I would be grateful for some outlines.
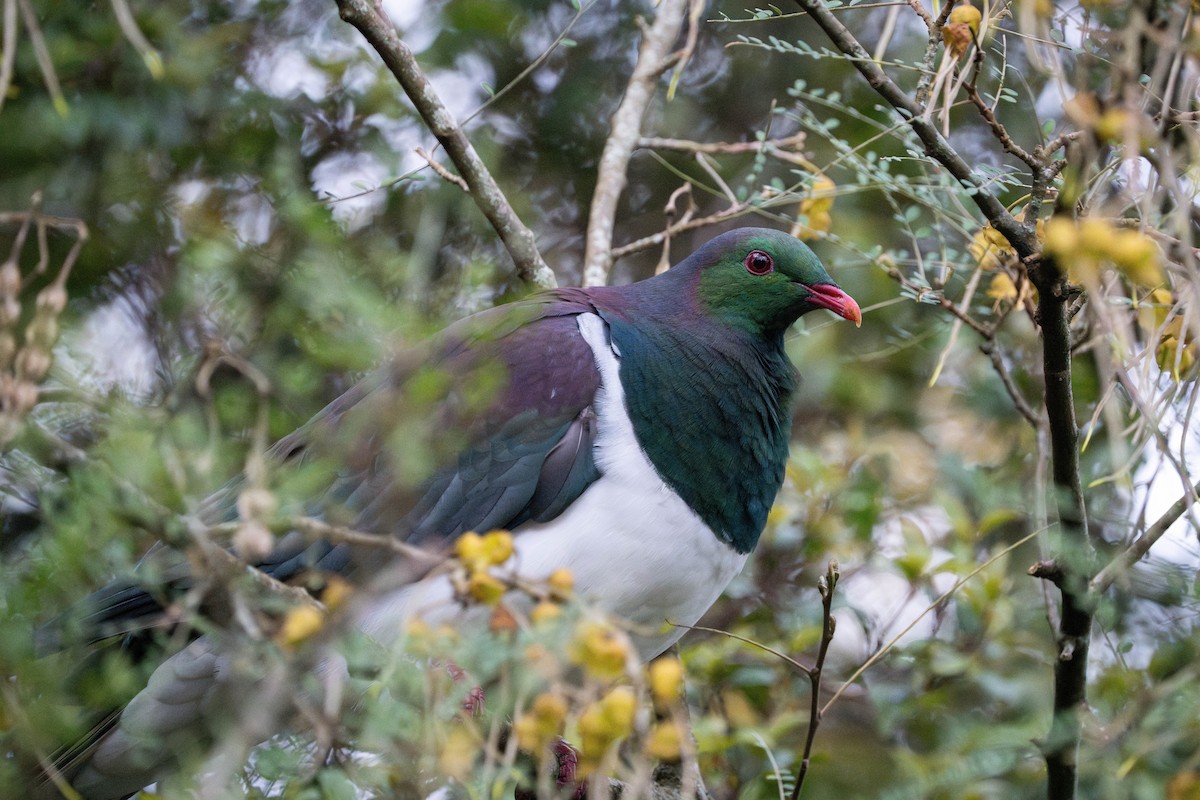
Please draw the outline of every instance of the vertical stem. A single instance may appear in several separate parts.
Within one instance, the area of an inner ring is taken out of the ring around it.
[[[1072,800],[1076,795],[1078,777],[1077,768],[1081,726],[1080,712],[1086,697],[1087,660],[1094,605],[1088,587],[1094,565],[1078,462],[1078,439],[1073,403],[1070,335],[1066,310],[1065,281],[1055,264],[1044,261],[1030,270],[1030,276],[1039,290],[1038,313],[1042,335],[1045,391],[1052,459],[1052,472],[1059,522],[1059,537],[1055,581],[1062,593],[1062,611],[1059,629],[1059,654],[1055,666],[1053,715],[1050,732],[1043,746],[1048,772],[1047,796],[1051,800]]]

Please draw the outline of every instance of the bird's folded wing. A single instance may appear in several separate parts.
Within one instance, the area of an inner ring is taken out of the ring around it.
[[[591,350],[579,333],[576,316],[594,310],[584,291],[564,289],[474,315],[451,326],[420,349],[402,355],[334,401],[302,428],[276,444],[270,452],[275,463],[304,461],[328,472],[327,489],[311,502],[308,512],[366,532],[391,535],[431,549],[440,549],[466,530],[513,529],[526,521],[546,521],[558,515],[599,476],[591,456],[596,427],[593,404],[601,383]],[[93,640],[132,633],[161,619],[161,610],[192,583],[184,560],[156,551],[148,559],[144,576],[106,586],[83,603],[85,628]],[[255,566],[283,582],[312,571],[347,573],[380,565],[379,550],[363,555],[344,545],[309,540],[294,531],[281,537],[276,549]],[[237,485],[231,485],[205,504],[209,523],[233,519]]]

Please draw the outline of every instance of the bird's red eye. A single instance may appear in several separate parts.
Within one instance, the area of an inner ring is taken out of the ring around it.
[[[759,250],[749,252],[744,261],[745,268],[752,274],[761,276],[773,272],[774,266],[771,256],[764,252]]]

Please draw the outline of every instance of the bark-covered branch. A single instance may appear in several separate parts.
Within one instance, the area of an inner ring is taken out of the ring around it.
[[[658,79],[674,62],[669,51],[678,37],[688,5],[688,0],[662,0],[654,23],[645,29],[638,60],[622,100],[612,119],[611,129],[599,162],[596,188],[593,193],[587,233],[583,280],[585,286],[605,285],[613,259],[611,251],[617,205],[626,183],[628,162],[638,144],[643,116],[654,94]]]
[[[468,185],[472,197],[500,237],[514,262],[517,274],[522,280],[534,287],[549,288],[556,285],[554,274],[542,259],[533,234],[520,220],[470,142],[417,63],[412,51],[403,43],[380,5],[369,0],[336,0],[341,18],[356,28],[379,54],[447,153]]]

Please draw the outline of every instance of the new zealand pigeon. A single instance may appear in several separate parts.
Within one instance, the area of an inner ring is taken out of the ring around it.
[[[576,593],[647,631],[634,639],[642,658],[651,659],[680,638],[683,628],[663,629],[664,619],[691,625],[712,605],[754,549],[783,479],[797,374],[784,352],[784,333],[801,315],[822,308],[860,325],[860,306],[831,280],[812,250],[791,236],[768,229],[742,228],[716,237],[673,268],[648,280],[618,287],[557,289],[469,317],[445,330],[416,355],[403,356],[349,392],[272,450],[276,458],[335,462],[325,497],[326,517],[438,552],[466,531],[511,530],[519,574],[536,579],[564,566],[572,572]],[[123,797],[149,783],[165,764],[164,738],[195,726],[218,699],[228,659],[204,636],[164,662],[122,714],[60,766],[83,798]],[[415,615],[448,616],[457,608],[448,578],[407,573],[356,611],[353,619],[366,633],[385,641]],[[258,567],[282,581],[312,571],[344,574],[361,583],[381,580],[380,551],[308,541],[294,532]],[[161,612],[161,596],[127,584],[100,591],[90,603],[88,622],[101,638],[104,630],[124,630]],[[232,502],[217,500],[210,513],[219,517]]]

